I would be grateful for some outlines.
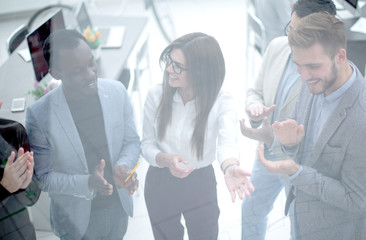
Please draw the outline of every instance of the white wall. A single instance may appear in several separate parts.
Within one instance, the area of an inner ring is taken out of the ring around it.
[[[58,3],[58,0],[35,0],[37,1],[31,0],[1,0],[0,3],[0,15],[5,14],[12,13],[35,10],[43,7],[47,5],[54,4]]]

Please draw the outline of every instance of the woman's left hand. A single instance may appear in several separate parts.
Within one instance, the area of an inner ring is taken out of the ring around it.
[[[252,184],[247,178],[253,175],[245,170],[238,166],[232,166],[227,169],[225,175],[225,181],[232,198],[232,200],[234,203],[236,198],[236,194],[238,195],[241,200],[243,200],[243,193],[244,193],[246,197],[250,197],[250,192],[254,192],[254,188]]]

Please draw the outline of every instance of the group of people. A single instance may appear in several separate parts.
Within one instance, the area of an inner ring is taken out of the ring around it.
[[[52,76],[62,82],[60,86],[27,108],[25,131],[21,130],[23,138],[15,144],[11,139],[19,139],[19,134],[13,131],[8,138],[0,138],[0,156],[3,163],[1,185],[1,201],[3,212],[0,221],[2,237],[8,234],[6,239],[34,239],[34,231],[27,215],[28,225],[15,224],[19,210],[35,202],[41,189],[47,192],[50,199],[50,220],[53,231],[61,239],[122,239],[128,227],[128,216],[133,217],[132,195],[137,189],[139,184],[136,173],[132,171],[141,154],[150,165],[146,177],[144,194],[151,225],[155,239],[184,239],[184,226],[180,223],[183,215],[189,239],[217,239],[219,232],[218,222],[220,211],[217,199],[216,180],[212,164],[217,158],[223,173],[227,187],[233,202],[238,197],[243,200],[242,211],[242,239],[265,239],[267,217],[279,192],[284,186],[288,195],[285,210],[291,217],[291,239],[366,239],[366,176],[364,172],[366,151],[362,140],[366,133],[366,81],[355,65],[347,59],[344,23],[335,17],[335,6],[331,0],[299,0],[294,3],[287,35],[271,41],[263,57],[263,63],[254,87],[248,90],[246,106],[250,127],[242,119],[238,128],[238,118],[233,97],[221,89],[225,76],[225,62],[219,44],[213,37],[203,33],[189,33],[175,40],[164,49],[160,57],[164,72],[162,83],[152,87],[148,93],[144,107],[143,133],[141,141],[136,131],[131,102],[124,86],[118,81],[98,78],[96,62],[86,41],[76,30],[60,30],[50,34],[43,47],[43,53]],[[239,150],[238,137],[240,129],[243,135],[261,142],[252,174],[240,166]],[[15,231],[5,227],[4,220],[13,224]],[[29,228],[18,232],[24,226]]]

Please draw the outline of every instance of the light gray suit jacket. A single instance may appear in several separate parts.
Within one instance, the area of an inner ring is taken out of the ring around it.
[[[317,240],[323,239],[356,240],[366,239],[366,148],[365,144],[366,132],[366,81],[355,66],[357,79],[352,86],[348,89],[335,110],[330,117],[324,129],[319,129],[320,135],[300,175],[291,181],[296,190],[296,197],[295,212],[302,239]],[[297,105],[291,117],[307,128],[310,110],[314,95],[310,93],[305,83],[301,90]],[[302,142],[295,157],[295,161],[300,162],[304,143]]]
[[[60,86],[27,108],[26,125],[31,149],[34,153],[35,172],[43,187],[43,191],[48,191],[51,202],[50,211],[51,225],[56,236],[74,239],[79,239],[85,234],[89,221],[92,200],[94,196],[89,190],[88,179],[92,171],[88,167],[83,147],[62,89],[62,84]],[[98,92],[101,104],[105,126],[105,130],[112,167],[119,165],[126,165],[132,169],[138,160],[140,152],[140,140],[135,128],[133,110],[127,93],[121,82],[110,80],[98,79]],[[132,198],[125,189],[117,189],[123,207],[127,214],[132,216],[133,212]]]

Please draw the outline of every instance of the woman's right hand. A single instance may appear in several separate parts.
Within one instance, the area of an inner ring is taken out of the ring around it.
[[[184,178],[188,176],[194,169],[195,168],[185,168],[180,166],[180,163],[186,164],[187,166],[188,162],[183,156],[163,153],[159,153],[156,158],[156,161],[159,166],[168,167],[172,175],[179,178]]]

